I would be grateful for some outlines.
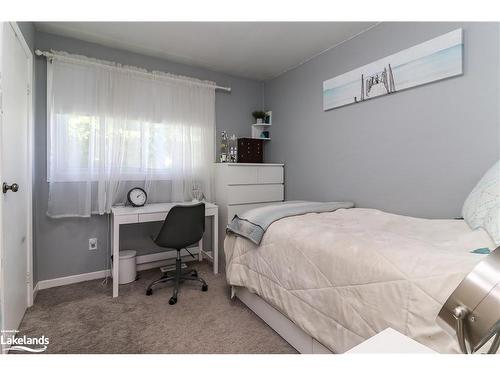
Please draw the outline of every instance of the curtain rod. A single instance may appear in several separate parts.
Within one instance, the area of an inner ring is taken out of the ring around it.
[[[153,71],[148,71],[144,69],[133,67],[126,66],[108,61],[106,62],[101,62],[96,60],[83,58],[79,57],[73,57],[69,55],[61,54],[56,53],[47,51],[42,51],[36,48],[35,53],[38,56],[43,56],[49,59],[58,58],[76,61],[84,61],[87,63],[119,69],[126,70],[136,73],[157,77],[162,77],[169,79],[189,82],[195,84],[202,86],[214,87],[216,89],[224,91],[231,92],[232,91],[231,87],[227,87],[221,86],[200,80],[188,77],[176,76],[172,74],[168,73]]]

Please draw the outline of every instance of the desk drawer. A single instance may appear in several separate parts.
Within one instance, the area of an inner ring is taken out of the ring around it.
[[[138,214],[138,222],[140,223],[145,222],[164,221],[167,215],[167,212],[155,212],[153,213],[144,213]],[[218,211],[217,212],[217,207],[206,207],[205,210],[205,216],[211,216],[215,215]]]
[[[233,166],[228,166],[226,171],[227,175],[227,181],[228,185],[249,184],[279,184],[283,183],[283,166],[241,166],[235,165]]]
[[[268,184],[264,185],[244,185],[228,186],[228,204],[238,204],[253,203],[268,202],[281,201],[284,199],[283,184]]]
[[[147,213],[139,214],[139,222],[149,222],[160,221],[164,221],[167,215],[167,212],[158,212],[156,213]]]

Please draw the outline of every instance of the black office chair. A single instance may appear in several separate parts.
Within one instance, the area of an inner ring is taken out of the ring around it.
[[[186,249],[190,255],[194,257],[187,249],[187,247],[198,242],[202,239],[205,227],[205,203],[201,203],[194,205],[182,205],[174,206],[169,212],[158,235],[154,241],[160,247],[176,249],[177,251],[175,275],[169,275],[166,273],[158,280],[151,283],[146,290],[146,295],[152,295],[152,287],[157,284],[164,283],[170,281],[175,281],[173,295],[169,301],[169,305],[174,305],[177,301],[177,296],[180,282],[186,280],[192,280],[202,283],[202,291],[208,291],[208,286],[204,280],[198,276],[197,271],[193,269],[182,271],[181,250]]]

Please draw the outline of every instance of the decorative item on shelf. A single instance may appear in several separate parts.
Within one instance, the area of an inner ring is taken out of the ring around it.
[[[237,151],[238,147],[236,135],[234,133],[229,139],[229,157],[228,162],[232,163],[236,163],[237,161]]]
[[[475,353],[490,341],[487,353],[494,354],[498,351],[500,344],[500,246],[488,255],[466,276],[444,304],[436,319],[438,323],[447,333],[456,338],[463,353]]]
[[[226,130],[221,132],[220,152],[220,161],[221,163],[225,163],[228,162],[228,139]]]
[[[272,111],[267,111],[266,113],[265,111],[264,123],[270,125],[272,124]]]
[[[257,121],[257,123],[252,124],[251,129],[251,137],[254,139],[258,139],[268,141],[271,139],[269,130],[272,124],[272,111],[262,112],[264,111],[256,111],[252,114]],[[258,121],[261,116],[264,122]]]
[[[263,123],[266,116],[266,113],[263,111],[254,111],[253,113],[252,111],[252,116],[253,116],[257,124],[259,124]]]
[[[238,138],[237,157],[238,163],[263,163],[263,140],[254,138]]]

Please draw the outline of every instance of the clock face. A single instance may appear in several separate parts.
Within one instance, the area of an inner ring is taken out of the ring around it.
[[[128,200],[131,205],[136,206],[142,206],[146,203],[147,197],[147,195],[145,191],[141,188],[134,188],[129,191],[128,196]]]

